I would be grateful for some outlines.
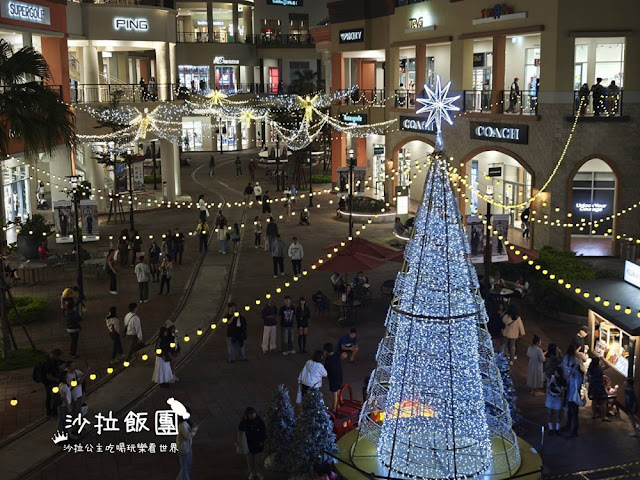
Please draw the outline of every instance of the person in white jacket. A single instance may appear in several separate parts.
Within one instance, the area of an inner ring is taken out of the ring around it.
[[[293,273],[294,276],[299,276],[302,270],[301,269],[302,261],[304,254],[303,248],[301,244],[297,242],[297,237],[293,237],[293,243],[289,246],[288,251],[288,255],[291,259],[292,263]]]
[[[298,403],[301,403],[302,396],[311,388],[320,389],[322,385],[322,379],[327,376],[327,371],[322,363],[323,359],[323,352],[318,350],[314,352],[312,359],[308,360],[300,373],[298,378],[299,388]]]

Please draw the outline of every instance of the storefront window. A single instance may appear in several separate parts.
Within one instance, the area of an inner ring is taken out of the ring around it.
[[[202,66],[180,65],[178,69],[180,85],[190,89],[192,92],[205,93],[210,90],[209,77],[209,66]]]
[[[215,81],[216,89],[226,91],[224,90],[228,90],[235,91],[237,82],[238,72],[239,67],[235,66],[215,66]]]
[[[603,359],[612,367],[624,376],[634,377],[633,368],[633,355],[634,341],[633,337],[610,322],[598,315],[593,313],[595,320],[594,343],[594,354]]]
[[[610,81],[615,81],[619,87],[623,87],[624,55],[625,43],[618,43],[616,44],[597,44],[596,49],[596,59],[595,74],[596,78],[603,78],[603,85],[609,85]]]
[[[183,147],[184,151],[195,150],[201,150],[203,146],[202,121],[183,121],[182,127]]]
[[[537,88],[537,81],[540,76],[540,57],[541,51],[539,47],[527,48],[525,51],[525,79],[527,83],[526,88],[528,90],[535,91]]]
[[[576,38],[574,54],[574,90],[579,90],[582,84],[586,83],[590,86],[595,84],[597,78],[602,78],[602,85],[606,88],[613,80],[622,89],[624,82],[625,37],[601,37],[599,38]]]
[[[398,156],[398,161],[399,179],[398,186],[409,186],[411,179],[411,150],[407,148],[404,148],[399,151]]]
[[[281,24],[280,20],[276,19],[263,19],[261,23],[261,33],[268,37],[272,35],[279,35],[281,32]]]
[[[588,45],[581,44],[575,46],[574,74],[574,90],[579,90],[583,84],[588,82],[587,78],[588,72],[587,66],[588,62]]]
[[[374,154],[372,163],[373,169],[374,188],[373,195],[375,199],[384,199],[385,167],[385,144],[374,144],[373,149]]]
[[[573,234],[589,236],[602,237],[606,234],[611,236],[613,225],[613,219],[604,220],[613,214],[615,205],[615,198],[616,180],[614,174],[606,163],[598,159],[592,159],[585,163],[576,174],[573,180],[573,200],[572,211],[576,226],[573,229]],[[598,219],[598,227],[583,226],[580,224],[591,222]]]
[[[233,23],[233,5],[224,3],[213,3],[213,24],[212,41],[216,43],[235,43],[235,31]]]
[[[31,208],[29,204],[30,194],[30,188],[28,166],[22,165],[11,167],[7,167],[3,165],[2,169],[4,189],[5,215],[7,221],[13,222],[17,219],[24,219],[31,214]]]
[[[490,52],[473,53],[473,90],[478,91],[487,91],[491,90],[492,72],[493,54]]]

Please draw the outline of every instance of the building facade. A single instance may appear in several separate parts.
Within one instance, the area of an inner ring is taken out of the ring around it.
[[[626,210],[639,200],[635,187],[640,180],[638,131],[640,126],[640,63],[633,61],[640,51],[640,36],[632,20],[640,14],[640,4],[631,0],[621,2],[614,11],[602,10],[596,1],[544,0],[533,2],[520,0],[489,6],[481,0],[377,1],[348,0],[330,3],[330,25],[317,32],[326,41],[318,46],[331,54],[330,77],[334,92],[357,84],[360,90],[332,109],[333,115],[357,110],[366,113],[370,123],[397,118],[398,124],[384,135],[353,139],[334,131],[332,147],[334,182],[338,168],[345,165],[349,147],[357,150],[358,165],[366,165],[373,197],[392,199],[397,185],[409,186],[411,199],[420,200],[426,169],[415,167],[434,149],[435,137],[425,126],[426,117],[417,115],[424,86],[434,87],[437,75],[453,84],[451,93],[461,96],[454,126],[445,128],[444,139],[453,163],[466,177],[466,184],[460,183],[461,204],[466,216],[486,213],[486,187],[493,187],[494,200],[506,206],[523,203],[545,185],[530,210],[535,211],[531,245],[538,247],[548,244],[586,254],[613,254],[618,245],[611,239],[618,235],[638,236],[640,220],[638,209]],[[507,208],[495,205],[492,213],[509,215],[510,237],[523,243],[521,214],[525,206]],[[550,226],[554,222],[583,224],[625,210],[624,214],[598,224],[598,228]],[[489,168],[501,167],[499,176],[488,178]],[[577,115],[576,131],[570,135]]]

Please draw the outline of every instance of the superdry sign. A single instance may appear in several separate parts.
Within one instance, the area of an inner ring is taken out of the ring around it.
[[[350,43],[356,43],[364,41],[364,28],[359,28],[361,29],[343,30],[339,32],[339,44]]]
[[[435,130],[427,126],[427,121],[420,117],[400,116],[399,121],[400,129],[406,131],[418,132],[425,133],[434,134]]]
[[[470,122],[471,139],[506,143],[523,144],[528,144],[528,125],[513,125],[473,122]]]

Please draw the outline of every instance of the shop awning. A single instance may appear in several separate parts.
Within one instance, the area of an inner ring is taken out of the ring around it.
[[[619,327],[631,335],[640,336],[640,319],[637,315],[640,308],[640,290],[632,285],[622,280],[614,279],[603,279],[584,282],[580,283],[581,293],[576,294],[574,288],[570,289],[569,296]],[[611,304],[607,307],[602,304],[607,299]],[[625,310],[628,306],[631,310],[631,314],[625,314]],[[594,300],[596,296],[602,297],[599,303]],[[620,310],[613,309],[617,303],[621,306]],[[589,292],[589,298],[584,298],[584,292]]]

